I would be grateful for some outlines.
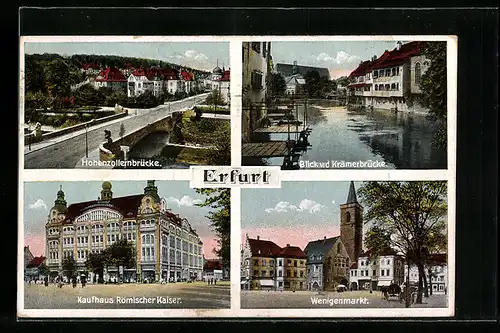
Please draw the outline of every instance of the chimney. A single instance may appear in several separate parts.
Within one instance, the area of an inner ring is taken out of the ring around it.
[[[290,247],[290,244],[286,244],[286,247]]]
[[[260,236],[257,236],[257,240],[260,240]]]
[[[402,43],[403,42],[399,41],[398,40],[397,45],[396,47],[398,51],[401,49]]]
[[[326,240],[326,236],[324,236],[324,240]]]

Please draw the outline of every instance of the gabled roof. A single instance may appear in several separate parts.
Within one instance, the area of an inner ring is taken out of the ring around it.
[[[31,261],[26,267],[29,268],[36,268],[40,266],[45,260],[46,258],[44,256],[40,256],[38,257],[34,257]]]
[[[364,75],[368,72],[371,71],[372,62],[370,60],[366,60],[368,61],[361,62],[359,66],[353,71],[350,73],[349,77],[363,76]]]
[[[278,254],[282,249],[272,241],[263,240],[257,239],[253,239],[249,238],[248,240],[252,254],[252,256],[272,257]]]
[[[326,255],[329,250],[333,247],[336,242],[340,237],[340,236],[330,238],[326,238],[314,241],[309,242],[305,248],[304,251],[309,258],[308,263],[323,263]],[[321,259],[316,259],[312,260],[310,257],[314,254],[315,255],[322,254]]]
[[[138,68],[138,69],[133,70],[132,75],[137,76],[145,76],[148,80],[152,81],[156,77],[167,80],[175,80],[177,79],[177,75],[175,71],[171,68],[149,68],[151,69]]]
[[[121,71],[114,67],[108,67],[108,68],[100,72],[96,78],[95,81],[100,82],[126,82],[127,80]]]
[[[181,71],[181,75],[180,75],[184,81],[193,81],[194,79],[194,74],[190,72],[185,71]]]
[[[305,259],[307,258],[306,254],[299,247],[293,246],[288,246],[286,247],[285,247],[280,251],[277,254],[278,257],[292,258]]]
[[[421,53],[424,43],[420,41],[414,41],[409,43],[403,44],[399,50],[396,48],[389,52],[387,56],[376,61],[372,68],[375,69],[396,66],[403,64],[412,56],[417,56]]]

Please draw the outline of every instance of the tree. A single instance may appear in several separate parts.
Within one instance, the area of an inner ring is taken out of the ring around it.
[[[314,71],[310,71],[304,76],[305,82],[305,88],[309,97],[313,97],[318,96],[321,92],[323,87],[322,86],[322,81],[318,71],[312,70]]]
[[[230,188],[211,188],[209,189],[197,189],[196,192],[207,196],[207,197],[203,203],[196,205],[202,207],[209,207],[216,210],[211,212],[206,216],[211,222],[210,225],[215,232],[218,238],[217,241],[218,247],[213,249],[213,251],[222,261],[224,267],[230,268],[230,226],[231,228],[230,219]]]
[[[47,64],[44,70],[44,81],[46,82],[48,91],[50,95],[54,98],[68,96],[70,92],[71,81],[70,74],[69,65],[61,58],[56,58]]]
[[[285,79],[281,74],[277,73],[270,73],[267,77],[267,87],[269,95],[278,97],[284,95],[286,91],[286,84]]]
[[[205,102],[206,104],[211,105],[224,105],[226,104],[224,99],[218,89],[215,89],[206,97]]]
[[[62,263],[63,274],[67,277],[70,278],[74,275],[76,267],[76,263],[73,257],[65,257]]]
[[[50,272],[49,268],[48,267],[45,263],[42,263],[38,268],[38,274],[42,276],[48,276]]]
[[[133,244],[129,242],[125,239],[122,239],[117,241],[110,246],[105,250],[105,262],[107,265],[120,266],[124,266],[124,268],[131,268],[135,266],[136,260],[135,262],[136,257],[135,248]]]
[[[349,85],[349,80],[347,76],[344,76],[340,77],[335,80],[336,84],[337,87],[341,86],[346,87]]]
[[[99,283],[103,283],[103,276],[104,268],[106,265],[106,260],[104,254],[100,253],[89,253],[85,262],[85,265],[88,270],[93,272],[95,274],[99,275]]]
[[[217,136],[215,142],[215,148],[210,149],[208,153],[207,164],[210,165],[231,165],[231,143],[230,126],[229,124],[225,124],[220,131]]]
[[[25,68],[24,72],[25,86],[25,94],[30,93],[43,92],[45,91],[44,72],[43,68],[38,61],[37,61],[30,55],[25,55]]]
[[[159,104],[157,99],[151,91],[147,90],[145,92],[138,96],[137,97],[135,101],[138,106],[146,108],[154,107],[158,105]]]
[[[446,197],[447,193],[447,183],[443,181],[413,181],[409,182],[367,182],[358,191],[363,203],[368,207],[365,217],[365,222],[371,225],[365,236],[365,246],[376,253],[389,247],[394,250],[404,258],[409,268],[413,265],[417,267],[419,274],[419,280],[417,298],[416,303],[422,303],[423,281],[425,275],[424,266],[429,257],[429,248],[435,246],[437,232],[442,232],[441,227],[445,225],[444,218],[447,213]],[[410,306],[408,296],[406,306]]]
[[[446,47],[446,42],[437,41],[433,42],[425,42],[422,53],[430,62],[428,69],[422,74],[420,83],[419,85],[422,93],[420,99],[421,104],[429,109],[431,113],[439,119],[446,119],[447,113],[447,82]]]
[[[74,93],[75,100],[75,104],[82,106],[96,106],[104,104],[106,98],[102,93],[102,91],[96,89],[90,84],[85,84],[78,88]]]

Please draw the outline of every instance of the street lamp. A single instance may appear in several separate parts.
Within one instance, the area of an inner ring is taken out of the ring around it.
[[[85,123],[85,137],[86,153],[86,158],[88,158],[88,123]]]

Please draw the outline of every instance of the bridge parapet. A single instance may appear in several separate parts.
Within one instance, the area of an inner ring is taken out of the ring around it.
[[[139,142],[145,137],[150,134],[156,132],[170,132],[174,125],[174,121],[170,115],[155,122],[149,124],[139,129],[129,133],[120,138],[117,138],[113,143],[114,148],[112,152],[117,158],[123,159],[125,158],[124,153],[120,148],[120,146],[128,146],[130,150]]]

